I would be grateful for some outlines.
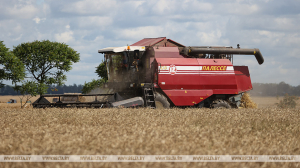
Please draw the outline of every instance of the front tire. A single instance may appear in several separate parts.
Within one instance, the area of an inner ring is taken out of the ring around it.
[[[155,101],[156,109],[170,108],[170,104],[166,97],[165,96],[161,94],[156,92],[155,95]]]
[[[224,108],[228,109],[231,108],[230,104],[226,101],[224,100],[218,99],[212,102],[214,103],[211,104],[211,108],[218,109],[226,109]]]

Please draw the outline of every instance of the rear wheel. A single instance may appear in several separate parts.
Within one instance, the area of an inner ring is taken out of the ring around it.
[[[166,97],[161,94],[156,92],[155,95],[155,99],[156,109],[170,108],[170,104]]]
[[[224,109],[227,108],[227,109],[231,108],[230,104],[226,101],[224,100],[218,99],[214,101],[213,102],[211,105],[212,108],[220,109]]]

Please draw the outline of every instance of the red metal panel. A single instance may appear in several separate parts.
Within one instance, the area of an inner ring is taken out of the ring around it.
[[[160,67],[158,78],[158,84],[162,90],[177,89],[186,89],[213,90],[215,94],[236,94],[238,93],[235,75],[234,72],[233,67],[230,61],[226,59],[212,60],[214,59],[206,59],[184,58],[156,58],[157,63]],[[172,66],[174,70],[171,69]]]
[[[213,94],[236,94],[247,91],[252,89],[252,86],[249,72],[247,66],[233,66],[229,60],[225,59],[207,59],[185,58],[154,58],[158,66],[158,85],[166,94],[176,106],[190,106],[198,103],[205,99]]]
[[[179,47],[185,47],[185,46],[170,39],[167,39],[167,41],[174,44]],[[168,43],[167,46],[168,48]],[[171,45],[170,44],[170,46],[171,46]]]
[[[237,86],[238,88],[238,92],[243,92],[247,91],[252,90],[251,78],[250,77],[249,71],[247,66],[234,66],[234,70],[236,75]]]
[[[213,94],[213,91],[211,90],[163,90],[165,93],[171,100],[176,106],[192,106],[199,103],[207,98]]]
[[[161,41],[167,38],[165,37],[161,37],[159,38],[145,38],[131,45],[132,46],[152,46]]]
[[[197,59],[199,65],[203,67],[202,71],[203,70],[200,74],[200,79],[201,79],[199,83],[201,89],[213,89],[215,95],[216,94],[236,94],[238,93],[237,88],[235,76],[233,68],[233,66],[229,60],[227,59]],[[217,71],[212,70],[212,68],[216,68]],[[206,66],[206,71],[205,69]]]
[[[158,61],[158,66],[160,67],[158,77],[158,85],[159,85],[161,89],[182,89],[180,88],[187,89],[198,89],[199,83],[199,68],[198,64],[197,59],[176,58],[156,58],[157,63]],[[176,73],[172,75],[170,72],[170,68],[169,70],[170,65],[175,65],[176,67]],[[187,68],[185,67],[188,67],[195,70],[193,71],[183,70]],[[191,73],[186,73],[189,72]]]
[[[179,54],[179,51],[177,47],[154,47],[155,55],[156,58],[182,58],[184,57]]]
[[[237,94],[237,87],[232,63],[227,59],[197,59],[198,62],[200,66],[202,66],[204,71],[201,72],[200,75],[201,80],[199,84],[203,87],[201,88],[206,88],[213,89],[215,95],[216,94]],[[210,70],[213,68],[217,68],[216,69],[214,69],[218,71]],[[206,70],[205,72],[205,68],[206,66]],[[218,68],[220,71],[217,70]]]
[[[157,62],[162,64],[163,65],[168,65],[172,64],[179,65],[185,65],[198,66],[199,64],[196,58],[156,58]]]
[[[199,74],[185,74],[173,75],[163,74],[159,74],[158,77],[158,85],[159,85],[161,89],[196,89],[200,89],[199,80]]]

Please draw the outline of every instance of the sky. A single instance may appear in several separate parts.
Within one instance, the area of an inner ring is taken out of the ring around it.
[[[266,62],[259,66],[254,56],[234,56],[234,65],[248,65],[250,72],[252,83],[278,83],[283,81],[294,86],[300,85],[300,79],[299,75],[300,69],[300,0],[216,0],[212,1],[206,0],[150,0],[146,1],[140,0],[51,0],[0,0],[0,40],[10,49],[22,43],[38,40],[45,40],[56,41],[65,43],[80,53],[80,61],[72,66],[72,70],[66,73],[67,77],[66,85],[81,84],[98,78],[95,72],[95,67],[100,64],[104,55],[97,53],[98,49],[109,47],[118,47],[132,44],[144,38],[166,37],[186,46],[231,46],[236,47],[239,43],[241,48],[259,48]]]

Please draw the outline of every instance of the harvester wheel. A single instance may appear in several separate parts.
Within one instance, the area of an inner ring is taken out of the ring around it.
[[[170,104],[166,97],[161,94],[156,92],[155,95],[155,101],[156,107],[157,109],[170,108]]]
[[[230,104],[226,101],[224,100],[218,99],[214,101],[213,102],[211,105],[212,108],[222,109],[225,108],[231,108]]]

